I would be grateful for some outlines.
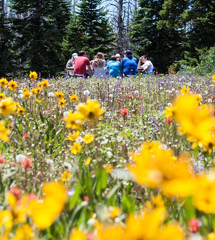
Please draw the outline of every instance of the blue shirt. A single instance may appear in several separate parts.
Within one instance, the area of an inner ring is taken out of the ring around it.
[[[136,75],[134,74],[138,73],[137,66],[137,59],[131,56],[128,56],[122,59],[122,66],[124,69],[123,73],[126,75]]]
[[[121,76],[121,71],[120,71],[122,67],[121,63],[117,61],[109,61],[107,65],[107,68],[109,68],[109,76],[115,77],[120,76]]]

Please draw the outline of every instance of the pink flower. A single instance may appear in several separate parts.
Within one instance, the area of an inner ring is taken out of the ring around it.
[[[121,111],[122,115],[124,116],[128,115],[128,110],[125,108],[124,107]]]
[[[200,227],[199,220],[196,218],[192,218],[192,220],[191,218],[188,224],[188,225],[190,228],[190,232],[193,233],[197,232]]]
[[[23,134],[23,139],[25,139],[29,138],[29,135],[25,134]]]
[[[27,169],[32,167],[32,163],[29,157],[26,156],[22,162],[21,163],[23,166],[26,171]]]

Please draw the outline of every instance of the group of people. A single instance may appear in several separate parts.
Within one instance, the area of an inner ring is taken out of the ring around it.
[[[154,67],[151,61],[147,59],[146,54],[139,58],[138,63],[136,58],[132,56],[132,51],[127,49],[124,53],[124,58],[121,60],[120,54],[112,55],[109,61],[105,61],[104,53],[98,52],[92,61],[89,60],[85,51],[80,51],[79,54],[73,52],[72,58],[68,61],[66,65],[66,69],[69,75],[86,77],[90,76],[91,77],[93,76],[97,78],[104,78],[108,75],[111,77],[115,77],[135,75],[138,73],[138,69],[143,75],[152,74]]]

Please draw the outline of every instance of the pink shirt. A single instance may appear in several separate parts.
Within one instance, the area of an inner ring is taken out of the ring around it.
[[[74,74],[81,74],[86,75],[86,66],[89,66],[90,64],[90,62],[88,58],[83,56],[78,56],[80,57],[76,57],[74,63],[75,64],[74,69]]]

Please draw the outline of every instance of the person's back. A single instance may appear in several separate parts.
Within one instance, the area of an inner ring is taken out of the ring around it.
[[[94,71],[94,72],[93,76],[97,78],[103,78],[101,77],[105,78],[106,76],[105,68],[104,68],[106,64],[105,60],[104,59],[104,54],[99,52],[98,52],[93,61],[92,64]]]
[[[75,76],[76,74],[85,75],[86,77],[86,67],[87,65],[89,69],[90,63],[90,62],[88,58],[86,57],[86,53],[83,51],[81,51],[79,54],[79,56],[75,58],[74,72]],[[90,75],[91,77],[91,72]],[[83,52],[83,55],[82,53]]]
[[[120,62],[116,60],[116,58],[117,57],[113,56],[111,57],[111,61],[108,62],[107,67],[108,69],[109,67],[109,76],[114,77],[122,76],[121,75],[121,70],[122,66]]]
[[[125,53],[126,55],[122,60],[122,66],[124,70],[123,71],[124,75],[136,75],[134,74],[138,73],[137,66],[137,59],[133,57],[132,56],[132,52],[129,50],[128,49]]]

